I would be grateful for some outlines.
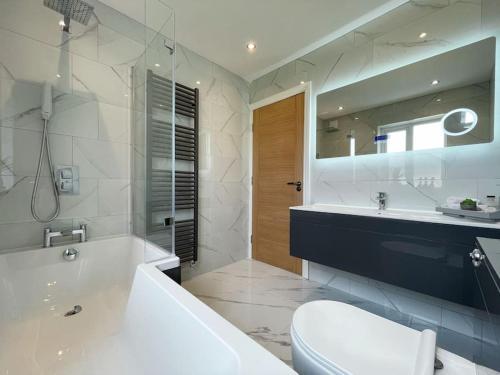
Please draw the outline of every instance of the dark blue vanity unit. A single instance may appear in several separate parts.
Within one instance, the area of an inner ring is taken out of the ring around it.
[[[486,225],[473,226],[391,218],[340,213],[320,212],[291,209],[291,255],[307,260],[409,289],[461,304],[484,309],[484,305],[475,275],[475,269],[469,254],[476,248],[476,237],[500,238],[500,230]]]

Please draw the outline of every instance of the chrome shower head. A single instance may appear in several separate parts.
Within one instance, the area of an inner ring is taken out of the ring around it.
[[[94,11],[94,7],[87,3],[81,0],[43,0],[44,5],[49,8],[63,15],[65,22],[64,31],[69,31],[69,20],[71,19],[84,25],[87,25]]]

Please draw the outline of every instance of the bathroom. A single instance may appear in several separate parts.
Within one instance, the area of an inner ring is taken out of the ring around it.
[[[499,72],[500,0],[252,1],[118,0],[0,0],[0,374],[432,374],[487,375],[500,373],[500,140],[500,100],[495,79]]]

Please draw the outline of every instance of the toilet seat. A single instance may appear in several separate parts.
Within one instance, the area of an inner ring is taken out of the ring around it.
[[[301,306],[294,313],[291,329],[293,360],[294,366],[299,373],[316,374],[361,375],[385,375],[389,374],[408,375],[429,375],[435,373],[433,368],[436,340],[435,332],[427,330],[422,332],[406,327],[370,313],[348,304],[332,301],[314,301]]]

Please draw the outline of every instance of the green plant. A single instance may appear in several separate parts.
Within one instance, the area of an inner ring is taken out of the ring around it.
[[[465,199],[465,200],[461,202],[461,204],[466,205],[475,205],[476,203],[475,201],[469,198]]]

